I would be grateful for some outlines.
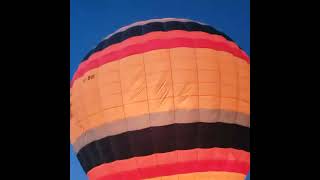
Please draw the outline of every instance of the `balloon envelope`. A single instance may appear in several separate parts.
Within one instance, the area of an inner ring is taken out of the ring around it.
[[[234,180],[245,179],[250,167],[249,133],[250,125],[250,67],[249,58],[243,50],[237,46],[233,40],[223,33],[206,24],[186,19],[165,18],[138,22],[122,28],[108,36],[92,50],[88,53],[79,66],[71,82],[71,95],[70,99],[71,115],[70,119],[71,134],[70,139],[79,160],[90,180],[127,179],[133,180],[144,179],[194,179],[230,179]]]

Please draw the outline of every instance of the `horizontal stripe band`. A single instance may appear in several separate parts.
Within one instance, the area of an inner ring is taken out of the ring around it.
[[[91,143],[85,146],[78,152],[77,156],[82,166],[86,172],[95,167],[104,163],[112,162],[118,160],[128,159],[134,157],[147,156],[156,153],[163,153],[178,150],[185,150],[197,148],[212,148],[214,147],[229,148],[244,150],[249,152],[249,128],[233,124],[217,123],[191,123],[187,124],[177,124],[158,127],[151,127],[146,129],[123,133],[118,135],[107,137]]]
[[[132,27],[136,26],[143,25],[153,22],[166,22],[170,21],[187,22],[195,22],[203,25],[207,25],[206,24],[196,21],[187,19],[175,18],[164,18],[160,19],[153,19],[142,21],[136,22],[126,26],[122,27],[114,32],[114,33],[109,34],[105,39],[104,37],[104,40],[107,39],[113,35],[119,32],[122,32]]]
[[[135,26],[128,29],[122,32],[119,32],[104,40],[97,45],[97,47],[90,51],[85,57],[82,61],[86,60],[93,54],[104,49],[113,44],[119,43],[131,37],[144,35],[145,34],[156,31],[166,31],[175,30],[196,31],[200,31],[205,32],[211,34],[215,34],[220,35],[224,37],[229,41],[233,41],[232,39],[223,33],[218,31],[214,28],[208,25],[204,25],[194,22],[184,22],[174,21],[171,21],[167,22],[152,22],[147,24]]]
[[[132,131],[144,129],[151,127],[166,126],[164,125],[178,124],[198,122],[205,122],[209,123],[220,122],[232,124],[235,124],[246,127],[250,127],[250,115],[245,114],[241,113],[224,110],[196,109],[198,110],[178,110],[170,112],[164,112],[145,114],[145,115],[123,119],[121,119],[103,124],[98,127],[89,130],[80,135],[73,144],[74,151],[77,153],[81,148],[88,144],[92,142],[109,136],[113,136],[119,134],[129,131]],[[175,112],[176,114],[176,120],[173,119]],[[151,120],[149,120],[149,116]]]
[[[119,50],[127,47],[132,45],[141,44],[145,43],[152,40],[168,40],[176,38],[180,38],[199,39],[204,39],[211,40],[217,42],[223,42],[234,48],[234,49],[243,53],[246,57],[246,53],[240,49],[238,47],[234,42],[227,41],[223,36],[218,35],[214,35],[199,31],[194,31],[192,32],[180,30],[171,30],[173,31],[161,32],[163,31],[158,31],[149,33],[142,36],[138,36],[127,39],[120,43],[109,46],[109,47],[102,50],[91,55],[89,59],[81,64],[85,64],[89,62],[87,61],[93,61],[93,60],[110,53],[111,52]]]
[[[86,64],[81,64],[75,74],[71,83],[71,88],[74,81],[83,76],[87,72],[92,69],[96,68],[106,63],[114,61],[132,55],[146,52],[158,49],[167,49],[179,47],[200,48],[208,48],[213,49],[219,51],[234,52],[236,56],[249,62],[249,59],[240,52],[233,47],[223,42],[215,42],[210,40],[204,39],[198,39],[178,38],[167,40],[153,40],[143,44],[138,44],[125,48],[120,51],[113,52]]]
[[[182,173],[181,170],[184,170],[183,174],[184,173],[188,172],[213,170],[217,170],[228,171],[237,172],[245,174],[247,173],[250,167],[250,154],[244,151],[228,148],[213,148],[209,149],[203,149],[181,150],[166,153],[162,153],[154,154],[147,156],[131,158],[126,160],[121,160],[103,164],[94,168],[88,172],[88,176],[92,179],[98,179],[103,176],[109,176],[124,172],[128,172],[138,170],[141,174],[145,174],[152,173],[149,176],[153,174],[153,176],[161,176],[172,174]],[[193,161],[192,166],[186,167],[190,169],[184,169],[180,168],[174,169],[178,163],[178,165],[183,164],[185,165]],[[166,169],[172,169],[173,171],[169,174]],[[219,164],[221,165],[219,167],[215,167],[215,165]],[[165,168],[164,172],[161,172],[163,167]],[[214,165],[209,167],[209,164]]]
[[[174,175],[169,176],[146,179],[147,180],[243,180],[245,179],[245,175],[239,173],[223,172],[216,172],[212,171],[210,172],[201,172],[184,174]],[[101,179],[99,180],[103,180],[105,179]]]
[[[134,179],[138,180],[157,177],[166,176],[196,172],[218,171],[240,173],[244,175],[248,172],[249,168],[246,164],[242,162],[232,161],[192,161],[188,162],[162,165],[148,168],[140,168],[135,170],[124,172],[103,176],[96,179],[98,180],[107,179],[105,180],[118,179],[128,179],[132,180]],[[94,177],[89,179],[95,179]]]
[[[183,110],[214,109],[225,110],[250,114],[249,71],[250,65],[226,52],[208,49],[178,48],[169,49],[157,50],[146,53],[128,57],[116,62],[108,63],[96,69],[89,72],[89,74],[77,81],[72,89],[71,102],[71,111],[72,115],[71,122],[71,143],[74,144],[75,140],[83,133],[91,129],[99,126],[105,123],[138,116],[146,114],[178,110],[172,119],[176,122],[184,118]],[[199,117],[192,116],[194,120],[198,120],[203,121],[203,115],[209,114],[202,110]],[[193,71],[179,71],[181,67],[192,67]],[[88,82],[84,81],[89,75],[96,77]],[[217,113],[214,113],[208,120],[216,119]],[[152,115],[150,121],[155,122]],[[173,114],[168,114],[167,118]]]

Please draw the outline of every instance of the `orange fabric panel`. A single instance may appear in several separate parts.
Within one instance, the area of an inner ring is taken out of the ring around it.
[[[123,105],[123,101],[121,92],[113,93],[107,93],[109,92],[113,90],[113,89],[117,89],[120,85],[119,83],[115,84],[110,85],[112,86],[106,85],[100,87],[100,91],[104,93],[101,93],[101,105],[103,109],[104,110],[112,108],[121,106]]]
[[[82,95],[83,105],[84,105],[86,110],[87,110],[88,116],[99,112],[103,109],[101,109],[100,87],[98,84],[98,82],[97,77],[98,79],[97,72],[99,70],[95,69],[88,73],[88,76],[82,80],[83,82],[81,86],[82,90],[81,97]]]
[[[196,57],[195,48],[190,48],[182,47],[180,48],[176,48],[170,49],[170,55],[172,67],[172,69],[176,69],[195,70],[197,69],[197,61]]]
[[[160,180],[179,180],[178,176],[164,176],[159,179]]]
[[[137,54],[139,55],[134,55],[123,58],[120,62],[120,70],[121,78],[120,76],[123,96],[123,102],[125,105],[135,103],[135,102],[146,101],[147,97],[145,72],[143,58],[143,54]]]
[[[100,89],[101,105],[103,110],[118,107],[123,105],[122,101],[122,93],[120,77],[119,61],[114,61],[116,62],[112,62],[105,64],[99,68],[98,69],[98,78]]]
[[[197,115],[192,112],[193,117],[185,115],[186,110],[201,108],[206,109],[219,109],[231,111],[241,112],[245,114],[250,114],[250,65],[246,62],[226,52],[203,48],[174,48],[172,49],[161,49],[126,57],[118,61],[114,61],[103,65],[96,69],[91,70],[84,76],[76,80],[71,89],[71,123],[73,128],[71,128],[71,143],[73,143],[80,135],[88,130],[102,125],[106,123],[151,113],[156,112],[168,112],[167,118],[177,118],[172,120],[178,122],[182,121],[186,122],[211,118],[202,112]]]
[[[131,104],[125,105],[124,106],[125,112],[125,116],[127,117],[140,116],[138,115],[148,114],[148,103],[145,101],[141,102],[139,102]]]
[[[150,74],[163,71],[171,71],[171,64],[170,57],[170,53],[168,49],[157,49],[159,50],[155,50],[144,53],[144,57],[146,72],[148,74]]]
[[[216,51],[212,49],[204,48],[195,48],[196,50],[197,63],[198,69],[203,70],[218,70],[219,68],[218,63],[217,65],[218,58],[219,60],[219,55],[220,51]],[[247,63],[246,61],[245,63]]]
[[[219,71],[215,70],[199,70],[199,82],[202,84],[215,84],[219,82]],[[205,93],[204,95],[206,95]]]
[[[116,107],[105,110],[102,112],[104,116],[105,119],[103,120],[106,122],[111,122],[121,119],[125,118],[124,114],[124,110],[122,106],[120,107]],[[96,122],[98,123],[94,126],[98,126],[100,122]]]
[[[198,84],[197,82],[192,82],[188,83],[182,83],[174,84],[174,96],[178,97],[181,96],[197,96],[199,95]]]
[[[120,82],[120,72],[119,68],[120,62],[118,61],[112,61],[114,62],[110,62],[103,65],[98,68],[99,74],[101,76],[103,76],[104,77],[99,79],[99,83],[100,85],[112,83],[116,82]]]
[[[215,96],[200,96],[199,99],[199,108],[206,109],[218,109],[220,108],[219,105],[220,98],[218,98]]]
[[[180,174],[175,176],[179,177],[178,178],[178,180],[195,180],[196,177],[194,176],[189,175],[191,174]]]
[[[196,70],[182,69],[173,69],[172,76],[174,84],[185,83],[196,83],[198,79],[197,76],[197,72]]]
[[[238,94],[238,98],[242,101],[249,103],[250,101],[250,64],[249,66],[246,62],[240,61],[236,61],[238,69],[238,86],[239,90]],[[242,110],[241,112],[243,112]]]
[[[218,89],[219,84],[216,82],[214,83],[199,83],[199,96],[216,96],[217,98],[219,90]],[[199,75],[201,74],[199,71]]]
[[[149,100],[153,99],[162,99],[168,97],[172,97],[173,95],[172,76],[170,71],[162,71],[160,72],[156,72],[151,74],[147,74],[146,77],[147,81],[148,95]]]
[[[85,108],[83,104],[82,97],[81,95],[77,96],[76,95],[72,95],[70,99],[71,105],[70,109],[71,115],[71,121],[73,122],[77,121],[81,121],[86,120],[88,116]],[[76,91],[79,92],[81,91]]]

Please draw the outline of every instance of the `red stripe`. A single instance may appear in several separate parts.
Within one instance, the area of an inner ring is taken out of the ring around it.
[[[96,179],[88,177],[92,180],[114,180],[112,179],[121,180],[138,180],[157,177],[174,175],[178,174],[182,174],[198,172],[218,171],[229,172],[240,173],[246,175],[248,172],[250,167],[249,167],[248,163],[244,162],[232,161],[222,160],[218,161],[218,160],[214,161],[194,161],[179,163],[163,165],[146,168],[142,168],[130,171],[122,172],[104,176],[102,176]]]
[[[152,50],[161,49],[175,48],[179,47],[202,48],[208,48],[220,51],[224,51],[229,52],[234,55],[249,62],[249,58],[244,52],[239,50],[234,44],[227,41],[223,42],[216,42],[211,40],[205,39],[201,39],[179,38],[175,38],[171,39],[161,39],[151,40],[145,43],[132,45],[117,51],[110,52],[94,60],[88,61],[83,62],[79,67],[73,78],[71,84],[71,88],[74,81],[83,76],[87,72],[92,69],[96,68],[106,63],[114,61],[132,55],[147,52]]]
[[[220,148],[202,149],[196,148],[198,149],[184,150],[180,150],[164,153],[160,153],[147,156],[131,158],[130,159],[115,161],[111,163],[106,163],[98,166],[92,169],[88,172],[89,179],[100,179],[100,177],[107,177],[111,179],[115,178],[116,179],[121,179],[120,176],[128,177],[126,174],[130,174],[130,177],[135,177],[139,178],[144,177],[153,177],[192,172],[215,171],[224,171],[237,172],[245,174],[248,172],[250,164],[250,153],[245,151],[228,148]]]
[[[171,31],[166,32],[158,31],[149,33],[142,36],[137,36],[127,39],[120,43],[114,44],[106,48],[91,55],[86,61],[91,61],[96,59],[102,55],[109,53],[113,51],[119,50],[132,45],[145,43],[151,40],[160,40],[158,39],[166,40],[164,39],[169,40],[175,38],[179,38],[200,39],[206,39],[218,42],[225,42],[229,45],[236,48],[244,54],[246,54],[233,42],[229,41],[222,36],[213,34],[213,35],[204,32],[198,31],[191,32],[187,31],[179,30],[173,30]]]

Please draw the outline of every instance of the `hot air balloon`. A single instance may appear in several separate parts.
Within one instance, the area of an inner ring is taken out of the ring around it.
[[[250,128],[250,67],[249,58],[246,54],[233,40],[223,33],[206,24],[187,19],[165,18],[138,22],[121,28],[104,39],[83,59],[73,77],[70,90],[70,101],[71,115],[70,119],[71,142],[83,169],[87,174],[90,180],[138,180],[142,179],[159,180],[207,180],[211,179],[222,180],[237,180],[244,179],[250,168],[249,132]]]

